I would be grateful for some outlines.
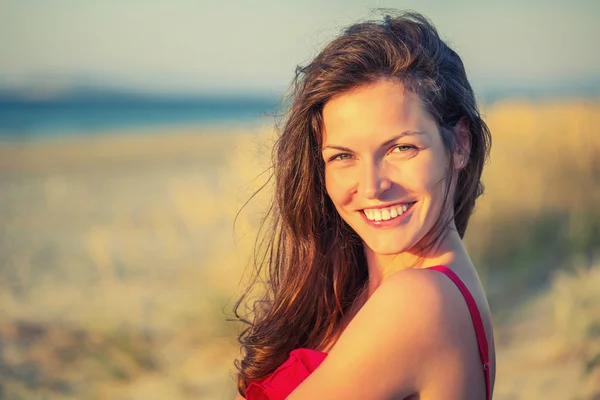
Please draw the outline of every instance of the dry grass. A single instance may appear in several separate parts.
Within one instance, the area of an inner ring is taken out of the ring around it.
[[[570,272],[558,271],[553,278],[548,288],[513,311],[509,320],[496,327],[498,368],[496,394],[495,399],[597,399],[600,395],[600,314],[598,305],[600,304],[600,265],[597,261],[594,265],[580,265]]]
[[[599,103],[586,101],[551,102],[538,103],[508,102],[498,104],[484,114],[493,136],[491,160],[484,170],[485,194],[479,201],[466,238],[471,254],[486,273],[491,290],[495,290],[494,282],[501,282],[499,289],[506,293],[508,283],[512,295],[519,297],[521,291],[530,289],[526,282],[536,285],[548,277],[552,270],[571,264],[573,257],[586,257],[589,263],[599,249],[600,237],[600,210],[597,206],[600,202],[600,137],[597,133],[600,122]]]
[[[243,268],[247,263],[268,191],[249,203],[238,218],[234,233],[232,224],[238,210],[266,177],[258,177],[267,165],[272,134],[268,128],[250,132],[186,131],[26,146],[0,145],[0,399],[61,399],[78,398],[147,399],[184,398],[230,399],[234,392],[232,360],[236,353],[236,325],[224,321],[236,296],[243,288],[239,284]],[[552,269],[564,269],[579,259],[587,267],[598,249],[599,140],[595,130],[600,121],[600,104],[583,102],[539,103],[500,103],[485,113],[495,141],[491,161],[485,172],[486,195],[482,198],[467,235],[467,243],[497,304],[516,293],[532,293],[523,281],[552,275]],[[568,382],[573,364],[597,374],[596,348],[598,267],[577,274],[556,275],[549,289],[531,300],[552,317],[534,319],[523,306],[498,322],[499,345],[499,372],[496,392],[517,398],[545,398],[542,389],[526,382],[531,370],[519,368],[533,355],[522,350],[546,337],[553,345],[552,357],[543,362],[556,367],[550,375],[555,382]],[[592,390],[580,385],[570,398],[591,398]],[[525,336],[514,332],[538,332]],[[525,326],[520,315],[528,315]],[[581,349],[572,354],[564,349]]]
[[[229,170],[228,159],[253,143],[256,133],[188,131],[74,142],[25,146],[4,145],[0,149],[0,194],[2,235],[0,241],[0,301],[3,307],[0,316],[0,398],[30,398],[34,393],[51,398],[148,398],[231,398],[234,390],[230,376],[231,362],[235,354],[235,326],[225,323],[222,308],[235,290],[241,260],[226,255],[233,246],[232,220],[245,195],[239,193],[244,175]],[[249,226],[242,217],[241,226]]]

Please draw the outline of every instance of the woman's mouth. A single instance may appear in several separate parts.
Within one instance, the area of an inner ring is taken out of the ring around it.
[[[417,202],[408,202],[410,203],[397,204],[392,206],[381,208],[374,208],[364,209],[360,211],[364,218],[370,225],[381,226],[386,226],[397,221],[404,219],[403,217],[412,209],[412,206]]]

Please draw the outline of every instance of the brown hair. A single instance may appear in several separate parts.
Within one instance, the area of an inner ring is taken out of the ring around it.
[[[238,390],[242,395],[250,382],[266,377],[287,359],[291,350],[301,347],[317,349],[337,333],[336,327],[369,277],[360,237],[340,218],[326,192],[324,181],[324,163],[320,155],[324,105],[333,96],[384,78],[398,79],[408,89],[418,94],[425,108],[436,122],[448,155],[460,150],[453,129],[461,118],[466,118],[469,129],[470,149],[466,166],[459,171],[454,200],[454,213],[447,218],[439,218],[433,230],[438,233],[430,245],[442,235],[453,218],[459,234],[463,237],[477,197],[482,194],[481,173],[491,145],[490,133],[480,115],[460,57],[441,40],[434,26],[423,15],[413,12],[402,12],[395,16],[385,15],[382,21],[368,21],[352,25],[323,49],[310,64],[298,68],[285,104],[289,105],[279,137],[273,150],[272,164],[275,187],[275,194],[266,219],[268,231],[262,242],[257,243],[254,262],[256,277],[260,276],[262,267],[266,266],[266,290],[260,300],[253,303],[250,316],[240,317],[238,310],[251,288],[239,299],[234,308],[235,316],[247,326],[239,337],[244,357],[235,363],[238,370]],[[455,174],[451,156],[447,176]],[[446,179],[446,200],[449,192],[450,180]]]

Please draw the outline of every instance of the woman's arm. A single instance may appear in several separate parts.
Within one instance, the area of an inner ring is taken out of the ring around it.
[[[380,286],[351,322],[321,365],[289,396],[288,400],[321,399],[375,399],[405,398],[417,393],[423,398],[463,399],[472,398],[474,393],[485,393],[485,385],[475,335],[468,308],[462,296],[451,281],[444,276],[433,271],[415,270],[406,270],[393,275]]]

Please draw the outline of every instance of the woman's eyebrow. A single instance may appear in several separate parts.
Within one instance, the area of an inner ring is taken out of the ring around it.
[[[386,147],[388,146],[399,139],[405,136],[409,136],[426,135],[426,132],[422,131],[411,131],[407,130],[381,144],[380,147]]]
[[[386,147],[401,138],[405,136],[426,135],[426,132],[422,131],[405,131],[383,143],[378,147]],[[322,148],[322,152],[327,149],[332,149],[349,152],[353,152],[353,150],[342,146],[332,145],[327,145]]]
[[[342,146],[332,145],[328,145],[324,147],[323,146],[322,151],[324,151],[328,149],[333,149],[341,151],[349,152],[353,152],[354,151],[350,149]]]

